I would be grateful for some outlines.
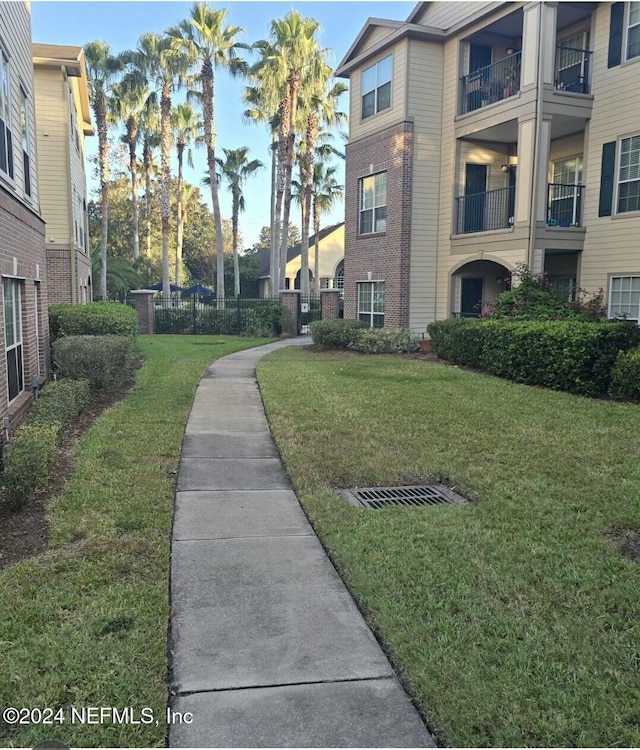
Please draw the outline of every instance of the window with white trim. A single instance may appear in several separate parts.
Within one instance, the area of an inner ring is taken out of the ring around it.
[[[620,139],[619,146],[618,176],[617,189],[617,213],[624,213],[640,211],[640,134]]]
[[[13,179],[14,175],[13,158],[13,150],[11,124],[11,110],[10,79],[9,62],[4,52],[0,50],[0,170]]]
[[[640,2],[630,2],[628,8],[627,26],[626,33],[626,59],[629,60],[640,57]]]
[[[387,176],[387,172],[382,172],[360,179],[360,186],[359,235],[386,231]]]
[[[358,290],[358,319],[366,323],[371,327],[376,328],[382,328],[384,325],[384,282],[378,281],[376,282],[361,282],[357,284]]]
[[[21,86],[20,88],[20,124],[23,161],[24,189],[26,195],[31,197],[31,180],[30,157],[30,124],[28,102],[27,94]]]
[[[24,389],[22,343],[21,285],[17,279],[3,278],[3,294],[6,362],[7,374],[8,398],[9,402],[16,398]]]
[[[391,106],[392,55],[390,55],[363,71],[361,78],[362,106],[362,116],[363,120]]]
[[[609,308],[609,318],[614,318],[640,321],[640,276],[613,276],[610,281]]]

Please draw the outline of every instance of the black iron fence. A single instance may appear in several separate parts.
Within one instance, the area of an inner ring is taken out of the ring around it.
[[[555,80],[554,85],[557,90],[579,93],[590,93],[591,51],[559,45],[556,49],[555,74]]]
[[[463,196],[456,198],[456,212],[455,233],[459,234],[494,230],[513,227],[514,219],[515,186],[510,187]]]
[[[196,295],[185,297],[174,295],[167,297],[159,295],[154,299],[155,313],[155,333],[266,336],[280,336],[289,313],[280,302],[280,298],[235,298],[225,299],[223,307],[215,298]]]
[[[570,184],[548,183],[548,204],[547,223],[550,226],[569,227],[581,226],[582,198],[584,186],[576,184]]]
[[[521,50],[486,66],[461,77],[460,82],[460,101],[459,110],[460,114],[465,114],[506,99],[518,93],[520,89],[521,69]]]
[[[311,322],[321,319],[321,302],[319,296],[301,294],[299,298],[299,332],[304,333],[308,333],[308,327]]]

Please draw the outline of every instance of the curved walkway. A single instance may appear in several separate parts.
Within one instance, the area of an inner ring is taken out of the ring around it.
[[[169,733],[169,747],[434,747],[431,736],[398,682],[388,661],[318,541],[301,508],[286,475],[269,430],[255,376],[256,361],[280,346],[309,343],[308,337],[275,343],[223,357],[210,367],[198,386],[185,434],[178,476],[172,548],[171,594],[172,712],[192,713],[191,723],[172,723]]]

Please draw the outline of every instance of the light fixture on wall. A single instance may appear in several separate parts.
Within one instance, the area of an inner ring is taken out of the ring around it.
[[[509,171],[510,167],[510,165],[506,164],[502,164],[500,168],[503,173],[507,173]]]
[[[504,280],[502,276],[498,276],[495,278],[496,284],[501,285],[504,283]]]
[[[514,49],[511,47],[510,47],[506,49],[506,55],[509,56],[513,54],[514,54]]]

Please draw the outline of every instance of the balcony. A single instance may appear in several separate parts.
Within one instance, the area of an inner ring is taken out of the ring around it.
[[[582,200],[584,185],[570,184],[548,183],[547,215],[547,225],[551,227],[581,227]]]
[[[460,78],[460,104],[459,111],[461,115],[469,113],[516,95],[520,89],[521,59],[521,52],[519,51],[488,66],[480,68]]]
[[[592,51],[559,45],[556,49],[554,84],[555,90],[586,94],[590,93],[590,84]]]
[[[455,209],[455,234],[463,234],[511,228],[514,222],[515,186],[457,197]]]

